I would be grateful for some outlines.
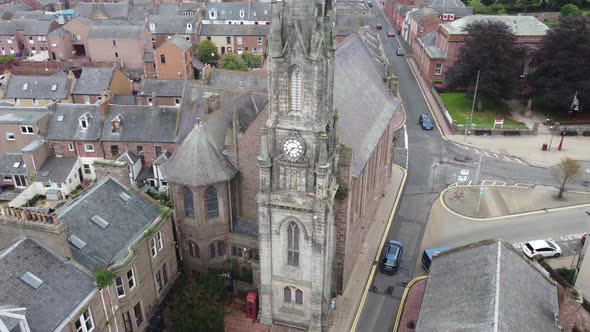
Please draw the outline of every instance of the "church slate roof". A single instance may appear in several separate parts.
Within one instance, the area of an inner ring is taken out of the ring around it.
[[[197,124],[170,159],[162,166],[162,171],[167,180],[189,186],[196,187],[231,180],[237,172],[236,168],[231,164],[225,155],[214,146],[207,134],[207,129],[200,124]]]
[[[160,213],[158,205],[144,196],[138,191],[125,187],[110,177],[106,177],[89,188],[69,204],[58,210],[58,219],[67,226],[69,238],[73,235],[85,242],[86,246],[80,249],[70,244],[73,258],[90,271],[95,271],[98,267],[112,264],[125,257],[130,250],[129,245],[149,227],[158,217]],[[95,224],[91,218],[97,215],[110,224],[104,229]],[[126,202],[118,196],[123,192],[132,198]]]
[[[0,253],[0,307],[14,306],[26,308],[25,315],[31,331],[52,331],[57,329],[79,304],[96,290],[93,278],[79,270],[71,263],[56,256],[36,242],[28,238],[22,238]],[[30,272],[44,282],[36,289],[19,279],[25,272]],[[8,327],[9,331],[21,331],[17,326],[11,326],[10,322]]]
[[[378,61],[359,34],[353,34],[349,39],[342,43],[336,51],[334,75],[334,81],[339,83],[334,85],[334,104],[337,111],[340,115],[337,126],[341,143],[353,150],[352,174],[357,177],[362,171],[394,116],[403,116],[400,109],[400,103],[386,87],[382,70],[378,65]]]
[[[555,283],[541,271],[541,267],[535,265],[514,248],[511,244],[498,240],[486,240],[445,252],[436,256],[433,260],[420,309],[420,313],[415,331],[562,331],[556,325],[555,314],[559,314],[558,295]]]

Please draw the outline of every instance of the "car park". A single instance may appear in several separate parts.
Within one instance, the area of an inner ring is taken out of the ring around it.
[[[550,240],[536,240],[534,241],[526,242],[522,247],[524,253],[527,257],[532,258],[537,258],[558,257],[561,255],[562,251],[560,247],[554,242]]]
[[[419,117],[419,123],[423,130],[431,130],[435,127],[434,126],[433,122],[430,116],[426,114],[421,114]]]
[[[380,267],[381,272],[391,275],[395,274],[399,270],[399,266],[403,252],[403,245],[401,242],[393,240],[388,240],[384,248],[384,255]]]

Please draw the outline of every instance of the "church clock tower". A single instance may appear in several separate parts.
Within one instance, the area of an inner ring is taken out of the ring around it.
[[[334,195],[336,190],[335,169],[338,154],[335,126],[336,117],[333,106],[334,44],[332,5],[331,0],[284,0],[272,2],[272,22],[270,36],[270,76],[269,80],[270,98],[270,113],[266,128],[262,129],[260,154],[258,160],[260,171],[260,188],[257,199],[258,204],[261,287],[260,292],[261,320],[263,324],[281,323],[307,328],[311,331],[326,331],[324,318],[330,302],[332,287],[332,266],[335,249],[334,242]]]

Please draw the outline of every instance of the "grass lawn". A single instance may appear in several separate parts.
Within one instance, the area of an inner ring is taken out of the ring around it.
[[[449,112],[458,125],[467,125],[469,122],[469,117],[471,113],[472,104],[473,100],[470,98],[465,98],[465,93],[441,93],[440,96]],[[473,124],[480,127],[491,128],[494,124],[494,119],[505,119],[504,126],[515,125],[521,125],[521,123],[508,118],[508,114],[502,110],[500,105],[488,101],[484,101],[483,106],[484,110],[480,112],[476,110],[473,114]]]
[[[15,56],[0,56],[0,64],[4,63],[16,58]]]

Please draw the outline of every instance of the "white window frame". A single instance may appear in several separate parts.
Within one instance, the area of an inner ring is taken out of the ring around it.
[[[124,282],[123,283],[123,278],[119,276],[115,278],[115,285],[116,293],[118,298],[123,298],[126,296]],[[122,292],[122,294],[119,294],[119,290],[123,291]],[[120,281],[120,285],[119,283]]]
[[[20,128],[21,134],[28,135],[30,135],[34,134],[34,129],[32,125],[20,125]]]
[[[243,37],[239,36],[235,37],[237,38],[237,43],[238,45],[242,45],[243,43]]]
[[[155,239],[157,240],[157,244],[158,252],[162,251],[163,249],[163,237],[161,231],[159,231],[156,236]]]
[[[15,134],[12,132],[5,132],[6,140],[9,141],[14,141],[15,139]]]
[[[92,144],[84,144],[84,148],[86,152],[95,152],[94,145]]]
[[[152,258],[157,256],[158,252],[157,247],[157,242],[155,237],[152,237],[150,240],[150,249],[152,257]]]
[[[78,321],[80,323],[80,327],[75,330],[78,332],[89,332],[93,331],[95,327],[92,315],[91,309],[89,306],[82,314],[79,318]],[[90,322],[91,327],[89,329],[86,324],[87,323]],[[88,311],[88,316],[86,319],[84,316]]]
[[[257,45],[259,45],[259,46],[263,44],[263,39],[262,37],[258,37],[257,40]]]
[[[83,98],[84,104],[90,104],[90,97],[87,95],[83,95]]]
[[[161,292],[163,288],[163,284],[162,279],[161,270],[158,270],[154,275],[156,287],[157,292],[159,293]]]
[[[135,272],[133,266],[131,269],[127,271],[126,275],[129,288],[130,291],[136,288],[137,284],[136,285]],[[129,277],[129,272],[131,272],[131,277]]]
[[[442,71],[443,65],[442,63],[436,63],[435,66],[435,70],[434,74],[435,76],[439,76],[442,75]]]
[[[74,145],[72,143],[68,143],[68,151],[74,151]]]

